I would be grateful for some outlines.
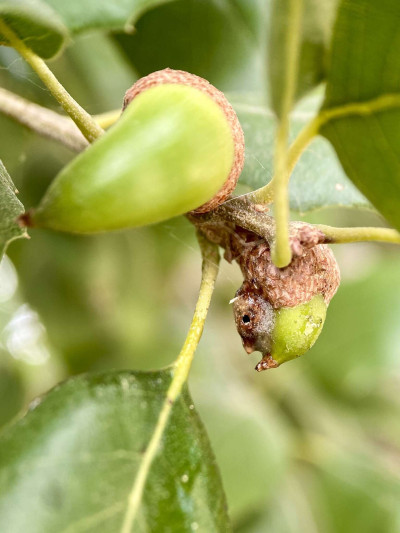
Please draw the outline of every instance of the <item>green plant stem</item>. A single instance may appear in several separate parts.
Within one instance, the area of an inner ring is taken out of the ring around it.
[[[326,242],[334,244],[370,241],[386,242],[389,243],[400,244],[400,233],[393,229],[388,228],[370,227],[360,227],[340,228],[323,225],[315,225],[315,227],[322,231],[327,238]]]
[[[105,132],[102,129],[82,107],[74,100],[60,83],[43,60],[27,47],[24,43],[4,21],[0,17],[0,30],[7,39],[10,45],[14,47],[33,69],[54,97],[76,124],[82,133],[89,142],[93,142]]]
[[[217,246],[208,242],[202,236],[198,235],[199,242],[201,247],[203,260],[202,267],[202,279],[198,299],[190,328],[182,349],[174,365],[173,378],[170,385],[152,437],[146,449],[132,488],[128,498],[128,503],[122,526],[121,533],[131,533],[132,529],[142,498],[147,478],[152,464],[157,454],[161,440],[169,419],[174,403],[180,395],[189,373],[195,351],[200,340],[219,268],[219,254]]]
[[[286,267],[290,262],[292,256],[289,239],[289,217],[288,184],[289,177],[288,156],[289,116],[296,88],[298,69],[298,55],[303,7],[303,0],[289,0],[289,19],[287,23],[287,31],[286,62],[287,67],[286,78],[283,93],[276,139],[274,163],[274,177],[272,182],[276,228],[276,236],[271,251],[271,256],[274,263],[279,268]]]
[[[321,126],[321,115],[316,115],[313,119],[304,126],[290,146],[287,153],[286,184],[288,184],[291,175],[300,157],[307,147],[318,133]],[[274,202],[274,185],[275,177],[274,175],[270,182],[262,188],[256,190],[248,195],[254,203],[267,204]]]

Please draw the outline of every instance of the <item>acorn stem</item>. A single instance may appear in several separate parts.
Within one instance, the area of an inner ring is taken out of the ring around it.
[[[72,97],[66,90],[48,67],[45,62],[30,49],[25,44],[4,21],[5,20],[0,18],[0,31],[7,39],[10,45],[16,49],[36,73],[51,93],[76,124],[84,136],[89,142],[93,142],[105,132],[102,129],[93,119]]]
[[[219,255],[218,248],[198,235],[203,260],[202,267],[202,279],[198,298],[192,322],[182,349],[174,364],[173,376],[156,425],[152,436],[143,456],[131,490],[128,499],[126,511],[120,533],[130,533],[140,506],[146,482],[154,459],[158,451],[161,440],[166,427],[174,404],[180,395],[189,373],[195,351],[200,340],[219,268]]]

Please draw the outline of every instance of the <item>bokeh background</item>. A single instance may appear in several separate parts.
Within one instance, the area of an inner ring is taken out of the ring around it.
[[[229,302],[242,281],[238,267],[223,262],[207,324],[190,377],[191,394],[206,427],[221,470],[235,533],[316,533],[398,533],[400,529],[400,248],[372,243],[334,246],[343,277],[339,292],[332,301],[321,337],[309,354],[278,369],[258,374],[253,370],[258,356],[245,354],[235,328]],[[12,243],[0,267],[0,425],[6,424],[27,407],[28,403],[57,383],[77,373],[110,369],[157,369],[175,360],[190,322],[200,279],[200,256],[190,224],[182,217],[156,226],[94,237],[78,237],[36,230],[30,232],[31,240]],[[244,92],[251,97],[264,84],[264,38],[258,30],[259,18],[242,1],[240,13],[235,1],[229,11],[220,9],[218,3],[180,0],[147,12],[128,33],[107,36],[94,33],[80,37],[50,66],[65,86],[90,113],[99,113],[120,107],[125,90],[140,76],[166,66],[188,70],[204,77],[230,94]],[[35,205],[54,176],[73,155],[67,150],[28,131],[0,115],[1,158],[20,191],[20,198],[26,207]],[[0,84],[40,104],[59,110],[33,73],[12,50],[0,48]],[[383,224],[373,212],[347,209],[327,209],[301,216],[302,220],[339,225]],[[266,168],[265,180],[271,178]]]

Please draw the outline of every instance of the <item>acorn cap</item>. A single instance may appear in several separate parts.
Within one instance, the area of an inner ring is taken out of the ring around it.
[[[244,285],[248,285],[251,291],[255,282],[258,289],[266,300],[276,309],[283,307],[293,307],[308,302],[317,294],[322,294],[326,304],[328,304],[336,292],[340,282],[340,273],[338,265],[332,251],[327,245],[321,244],[304,251],[303,255],[294,257],[289,266],[281,269],[275,266],[272,261],[269,247],[267,244],[250,251],[240,265],[245,278]]]
[[[208,201],[191,212],[196,213],[205,213],[217,207],[225,201],[231,194],[234,190],[244,165],[244,156],[245,148],[243,131],[237,116],[233,108],[226,98],[225,95],[206,80],[196,75],[184,71],[167,68],[166,69],[154,72],[138,80],[131,88],[126,91],[123,103],[123,112],[135,97],[146,90],[159,85],[166,84],[177,84],[188,85],[201,91],[209,96],[222,110],[225,115],[232,132],[232,136],[234,143],[234,156],[232,166],[229,174],[225,182],[218,192]]]

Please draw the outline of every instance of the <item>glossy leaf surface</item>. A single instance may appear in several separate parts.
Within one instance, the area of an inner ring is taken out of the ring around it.
[[[130,490],[144,450],[153,432],[171,377],[169,371],[153,373],[140,373],[126,372],[78,377],[58,386],[43,398],[18,422],[3,433],[0,439],[0,530],[9,532],[52,533],[56,531],[78,531],[111,533],[120,530]],[[192,405],[189,395],[186,391],[176,404],[162,441],[162,448],[155,460],[145,489],[143,502],[135,526],[135,531],[165,531],[166,523],[170,531],[191,532],[196,525],[198,529],[211,532],[225,532],[230,530],[221,483],[204,429]]]

